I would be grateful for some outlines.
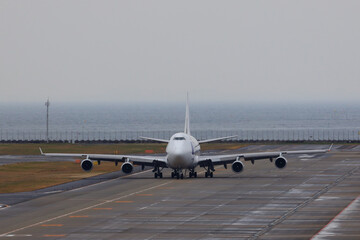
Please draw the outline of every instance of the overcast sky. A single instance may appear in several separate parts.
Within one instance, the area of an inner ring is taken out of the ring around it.
[[[120,102],[183,101],[188,90],[191,100],[196,102],[215,101],[249,102],[360,101],[360,1],[332,1],[328,0],[318,1],[267,1],[209,1],[169,1],[134,1],[76,1],[0,0],[0,102],[25,101],[43,101],[49,96],[53,102]]]

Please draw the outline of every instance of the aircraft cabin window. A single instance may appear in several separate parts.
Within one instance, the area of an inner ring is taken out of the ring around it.
[[[175,137],[174,140],[185,140],[185,138],[183,137]]]

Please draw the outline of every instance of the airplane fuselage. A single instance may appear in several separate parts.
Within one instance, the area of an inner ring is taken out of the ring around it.
[[[167,157],[167,161],[168,167],[174,169],[178,170],[185,169],[191,169],[196,167],[198,162],[198,156],[200,156],[200,145],[196,139],[192,136],[185,133],[176,133],[171,137],[169,142],[166,148]]]

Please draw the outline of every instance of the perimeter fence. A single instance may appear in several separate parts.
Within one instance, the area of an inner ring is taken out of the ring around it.
[[[354,129],[274,129],[232,130],[212,130],[192,131],[191,133],[196,139],[200,140],[237,135],[233,138],[225,141],[244,142],[249,142],[266,141],[270,142],[274,141],[295,142],[317,142],[322,141],[341,142],[345,141],[360,142],[360,128]],[[168,139],[176,132],[173,131],[49,131],[49,142],[56,142],[128,142],[143,141],[140,136],[153,138]],[[0,130],[0,142],[43,142],[47,140],[46,131],[4,131]]]

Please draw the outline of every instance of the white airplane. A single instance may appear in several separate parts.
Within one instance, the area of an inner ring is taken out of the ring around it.
[[[142,170],[147,166],[153,167],[154,177],[163,178],[162,170],[165,168],[170,168],[173,170],[171,174],[171,178],[184,179],[184,172],[189,171],[189,177],[197,178],[197,173],[195,170],[197,166],[203,167],[206,171],[204,176],[212,178],[215,170],[214,165],[223,165],[227,169],[227,164],[231,164],[233,172],[239,173],[245,168],[241,160],[250,161],[254,164],[254,160],[268,159],[272,162],[275,157],[275,167],[282,169],[286,166],[287,161],[284,155],[295,154],[308,154],[325,153],[331,150],[332,144],[329,149],[270,152],[248,153],[242,153],[226,155],[200,155],[200,144],[222,140],[237,137],[233,136],[198,141],[190,134],[189,107],[188,98],[187,96],[184,132],[180,132],[173,135],[170,140],[142,137],[141,138],[153,141],[167,143],[166,152],[166,156],[158,156],[150,155],[146,156],[128,155],[92,154],[44,153],[40,147],[41,154],[45,156],[67,157],[78,158],[83,158],[80,165],[84,171],[91,171],[93,167],[93,161],[97,161],[99,165],[103,161],[112,161],[117,166],[118,162],[122,162],[121,170],[125,173],[130,174],[133,170],[133,165],[142,165]]]

